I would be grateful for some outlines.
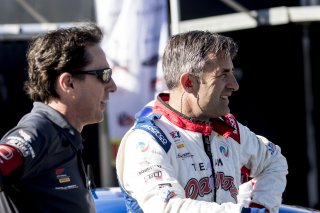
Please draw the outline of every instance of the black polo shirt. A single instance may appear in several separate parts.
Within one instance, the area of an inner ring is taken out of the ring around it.
[[[9,194],[16,204],[20,212],[24,212],[69,213],[73,212],[78,213],[91,213],[95,212],[94,202],[90,191],[87,186],[87,180],[81,156],[81,152],[83,147],[81,134],[69,124],[61,114],[47,105],[40,102],[35,102],[32,111],[24,116],[19,122],[16,127],[11,130],[2,138],[0,143],[4,143],[12,146],[18,149],[24,157],[24,161],[23,166],[8,177],[4,179],[5,184],[13,182],[13,187],[6,187]]]

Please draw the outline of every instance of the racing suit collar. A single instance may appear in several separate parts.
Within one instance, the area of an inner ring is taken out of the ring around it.
[[[170,96],[168,93],[160,93],[158,96],[154,106],[154,112],[157,113],[161,114],[164,116],[171,122],[175,125],[183,129],[187,130],[201,133],[205,135],[211,135],[212,131],[216,131],[218,133],[222,135],[227,135],[224,133],[228,132],[231,132],[235,129],[229,125],[221,118],[213,118],[209,120],[211,121],[204,121],[200,119],[189,117],[182,114],[171,107],[168,103]]]

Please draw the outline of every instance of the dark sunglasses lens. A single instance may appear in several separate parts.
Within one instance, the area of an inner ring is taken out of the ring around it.
[[[100,74],[102,75],[98,76],[106,83],[107,83],[111,80],[112,70],[110,69],[107,69],[103,70]]]

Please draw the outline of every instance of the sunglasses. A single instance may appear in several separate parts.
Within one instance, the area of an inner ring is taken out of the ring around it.
[[[94,75],[103,82],[105,83],[109,83],[111,79],[112,75],[112,69],[110,68],[105,68],[101,69],[95,70],[82,71],[78,71],[68,72],[74,75],[78,75],[85,74]]]

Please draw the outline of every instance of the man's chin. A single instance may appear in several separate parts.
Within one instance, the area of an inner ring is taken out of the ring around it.
[[[223,116],[230,113],[230,109],[228,108],[227,108],[221,112],[221,116]]]

